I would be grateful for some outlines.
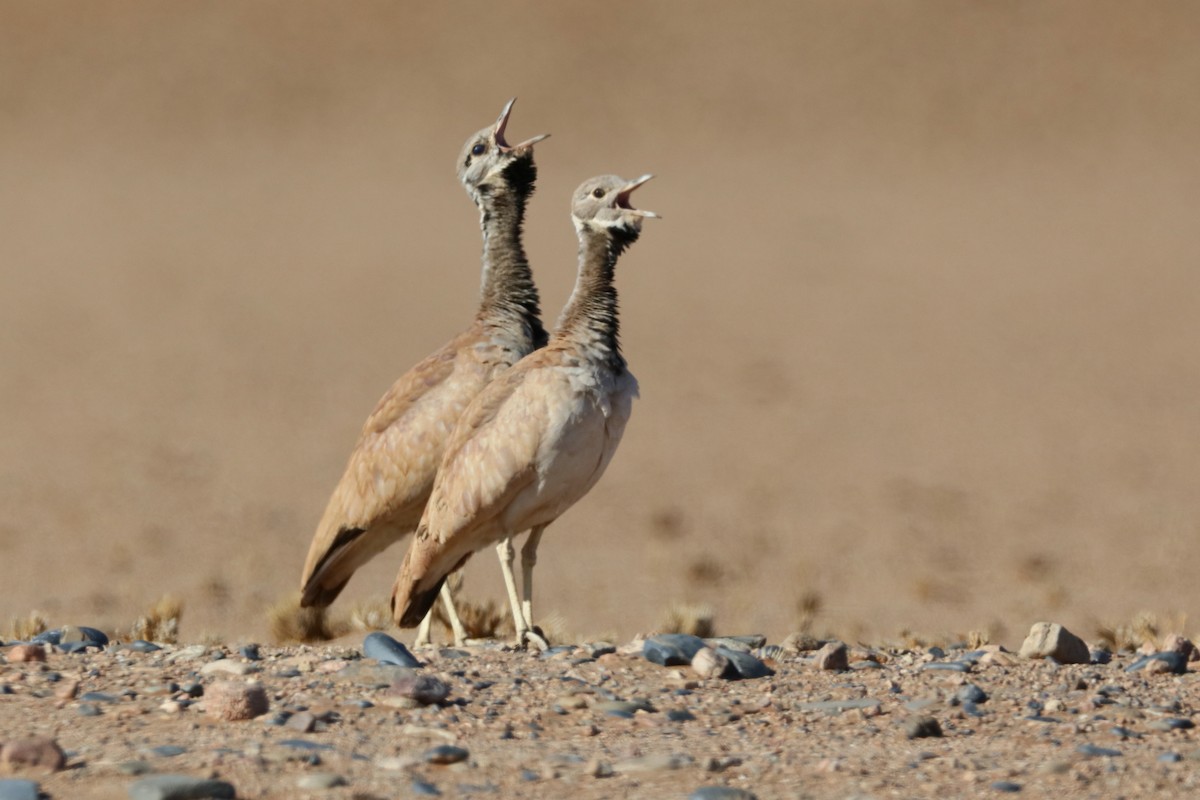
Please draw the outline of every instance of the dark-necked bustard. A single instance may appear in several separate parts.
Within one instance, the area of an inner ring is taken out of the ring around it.
[[[510,147],[504,136],[515,97],[506,104],[496,123],[469,138],[460,155],[457,172],[460,180],[480,210],[483,241],[481,303],[471,326],[397,380],[369,416],[312,540],[301,580],[301,606],[325,607],[332,603],[359,567],[416,528],[433,486],[436,470],[460,414],[488,382],[548,340],[540,319],[539,298],[522,244],[522,228],[526,204],[535,187],[536,173],[532,148],[545,134]],[[466,637],[446,590],[442,595],[458,644]],[[428,619],[418,635],[417,644],[429,643]]]
[[[519,643],[545,644],[533,631],[532,573],[543,530],[590,490],[605,470],[621,438],[638,386],[619,349],[617,295],[613,284],[614,266],[621,253],[638,238],[644,217],[658,215],[631,207],[629,196],[651,176],[629,182],[611,175],[587,180],[573,195],[572,216],[581,243],[577,282],[548,346],[531,354],[486,387],[463,414],[448,446],[431,496],[393,588],[392,611],[400,626],[413,627],[425,617],[448,576],[483,546],[498,544]],[[512,570],[512,538],[526,530],[531,531],[522,551],[524,602],[518,597]]]

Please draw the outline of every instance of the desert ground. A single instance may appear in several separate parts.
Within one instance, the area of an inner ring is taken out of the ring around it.
[[[5,623],[38,612],[52,625],[91,625],[118,637],[163,596],[182,603],[179,643],[272,643],[271,607],[295,593],[310,537],[364,419],[394,378],[468,324],[478,299],[479,216],[453,174],[460,144],[518,96],[509,131],[516,139],[547,131],[524,237],[549,323],[572,289],[577,247],[567,208],[571,191],[590,175],[656,173],[637,201],[660,214],[618,266],[623,348],[642,390],[620,450],[599,486],[548,530],[540,552],[536,609],[562,642],[620,641],[670,627],[671,608],[712,617],[717,632],[783,638],[797,629],[866,646],[924,647],[980,637],[1016,649],[1034,621],[1056,620],[1092,642],[1140,617],[1167,632],[1195,634],[1200,554],[1200,269],[1194,214],[1200,197],[1199,10],[1170,2],[552,4],[98,3],[0,0],[0,42],[0,640],[17,638]],[[384,603],[404,551],[399,545],[357,573],[332,613]],[[463,596],[481,604],[504,596],[495,556],[483,551],[467,566]]]

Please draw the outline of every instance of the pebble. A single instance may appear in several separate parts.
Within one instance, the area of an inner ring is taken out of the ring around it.
[[[1021,657],[1030,659],[1051,658],[1063,664],[1088,664],[1092,655],[1084,641],[1058,623],[1039,622],[1033,625],[1019,652]]]
[[[416,674],[402,677],[393,682],[388,690],[388,695],[412,699],[421,705],[430,705],[443,702],[449,696],[450,688],[445,682],[431,675],[425,674]]]
[[[662,634],[646,639],[642,644],[642,655],[648,660],[661,666],[672,666],[689,665],[697,652],[702,648],[706,646],[703,640],[698,637],[686,634]]]
[[[151,748],[149,751],[152,755],[160,757],[173,757],[184,754],[188,751],[185,747],[176,745],[161,745]]]
[[[970,703],[982,703],[988,701],[988,694],[977,685],[968,683],[960,687],[956,692],[954,696],[957,701],[963,704]]]
[[[1134,672],[1183,674],[1187,673],[1187,658],[1179,652],[1160,652],[1145,656],[1138,659],[1126,668],[1126,672]]]
[[[732,674],[727,669],[726,676],[738,679],[754,679],[771,676],[775,673],[759,659],[749,652],[743,652],[727,649],[723,647],[718,647],[715,652],[728,660]]]
[[[106,693],[94,691],[89,691],[80,696],[79,700],[83,702],[96,703],[114,703],[118,701],[117,696]]]
[[[139,780],[131,785],[128,790],[130,800],[200,800],[210,798],[218,800],[231,800],[236,797],[235,786],[224,781],[200,779],[182,775],[158,775]]]
[[[160,646],[145,640],[139,639],[131,642],[123,647],[139,653],[148,653],[163,650]]]
[[[66,763],[65,754],[54,739],[47,737],[33,737],[6,742],[0,750],[0,765],[11,768],[29,767],[53,772],[63,769]]]
[[[1021,791],[1021,784],[1009,781],[996,781],[991,784],[991,786],[994,790],[1005,793],[1013,793]]]
[[[746,790],[732,787],[720,786],[704,786],[696,789],[688,795],[688,800],[757,800],[757,796]]]
[[[813,665],[819,670],[836,671],[845,671],[849,669],[848,654],[847,646],[843,642],[837,641],[832,641],[821,647],[814,655]]]
[[[377,631],[369,634],[365,637],[362,648],[364,657],[377,660],[379,663],[415,669],[422,666],[421,662],[401,643],[389,635]]]
[[[439,745],[425,751],[422,755],[422,760],[427,763],[438,764],[453,764],[466,760],[469,756],[469,752],[467,749],[451,745]]]
[[[38,783],[33,781],[20,779],[0,779],[0,800],[39,800],[40,790]]]
[[[935,718],[927,716],[910,718],[905,724],[905,736],[910,739],[933,737],[941,737],[943,734],[940,724]]]
[[[410,787],[413,794],[420,796],[441,796],[441,793],[435,785],[418,779],[414,779]]]
[[[8,650],[7,657],[7,662],[12,663],[46,662],[46,649],[40,644],[22,644],[13,646]]]
[[[1160,755],[1157,759],[1159,762],[1168,763],[1177,763],[1183,760],[1180,754],[1173,752],[1168,752]]]
[[[920,668],[921,671],[947,671],[965,673],[971,671],[971,666],[970,662],[954,661],[947,662],[943,661],[936,661],[923,664]]]
[[[1122,755],[1121,751],[1115,749],[1100,747],[1090,743],[1086,743],[1076,747],[1076,751],[1086,757],[1116,757]]]
[[[625,759],[613,764],[613,770],[618,773],[626,773],[677,770],[694,764],[695,760],[692,756],[684,754],[652,754]]]
[[[1150,729],[1165,731],[1180,730],[1188,730],[1195,727],[1193,721],[1185,718],[1168,718],[1154,721],[1149,724]]]
[[[269,702],[262,685],[232,681],[219,681],[210,686],[205,694],[204,704],[208,716],[219,720],[230,721],[248,720],[266,713],[269,709]]]
[[[297,787],[303,790],[323,790],[348,785],[347,780],[341,775],[334,773],[317,772],[301,776],[297,781]]]
[[[66,626],[60,630],[59,644],[83,642],[101,649],[109,643],[109,637],[103,632],[94,628],[83,626]]]
[[[879,708],[881,704],[878,700],[867,698],[854,698],[856,699],[804,702],[796,704],[795,709],[799,711],[808,711],[825,712],[831,714],[839,714],[848,710],[875,708]]]
[[[250,661],[257,661],[261,659],[260,650],[260,646],[256,643],[252,643],[241,646],[239,649],[239,654],[243,657]]]
[[[258,671],[260,669],[255,665],[229,659],[221,659],[209,662],[203,665],[200,670],[200,675],[227,674],[238,676],[244,676]]]
[[[691,661],[691,668],[698,676],[704,679],[712,679],[722,677],[730,665],[729,659],[712,648],[706,646],[698,650]]]
[[[299,712],[292,715],[283,723],[284,727],[303,733],[308,733],[313,731],[317,722],[316,718],[312,713],[306,712]]]

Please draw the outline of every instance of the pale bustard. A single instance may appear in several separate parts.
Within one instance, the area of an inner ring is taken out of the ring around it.
[[[655,214],[631,207],[629,195],[651,176],[628,182],[612,175],[587,180],[573,195],[572,216],[580,241],[579,273],[573,293],[547,346],[529,355],[486,387],[463,414],[447,448],[432,494],[393,589],[392,612],[401,626],[412,627],[426,616],[447,577],[479,549],[497,542],[519,643],[545,644],[533,631],[532,576],[538,546],[545,528],[588,492],[604,472],[620,440],[638,387],[619,350],[617,296],[613,283],[614,266],[622,251],[638,238],[644,217]],[[522,552],[524,603],[518,597],[514,579],[512,536],[531,530]]]
[[[504,135],[514,101],[508,101],[496,123],[468,139],[458,160],[458,176],[480,210],[483,241],[481,304],[471,326],[397,380],[369,416],[312,540],[301,580],[301,606],[325,607],[332,603],[358,568],[416,528],[428,498],[447,442],[462,411],[489,381],[548,340],[540,319],[539,298],[522,244],[522,227],[526,203],[534,189],[536,174],[532,148],[542,135],[510,147]],[[458,644],[465,635],[447,590],[442,594]],[[417,644],[429,643],[428,620],[418,635]]]

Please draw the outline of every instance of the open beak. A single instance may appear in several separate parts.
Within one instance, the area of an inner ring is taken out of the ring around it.
[[[506,103],[493,129],[493,137],[502,154],[530,148],[535,144],[547,138],[550,134],[544,134],[536,136],[514,145],[509,145],[505,139],[504,135],[512,108],[516,100],[515,96]]]
[[[616,196],[615,203],[616,207],[639,216],[655,218],[661,218],[660,214],[647,210],[634,208],[631,204],[629,200],[631,193],[654,177],[652,174],[646,174],[629,183],[618,192]]]

